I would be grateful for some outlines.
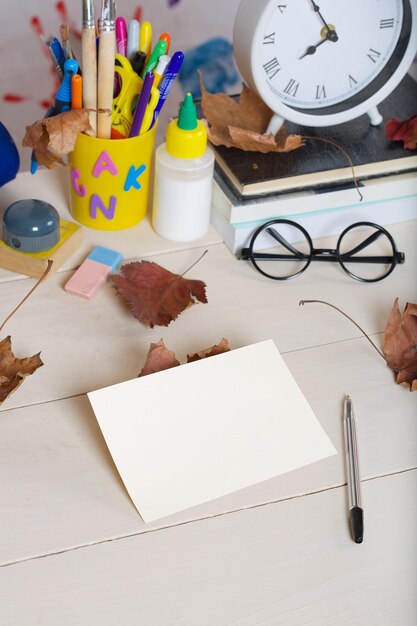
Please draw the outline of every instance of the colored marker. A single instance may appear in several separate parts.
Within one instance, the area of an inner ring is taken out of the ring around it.
[[[116,31],[116,36],[117,52],[125,57],[127,54],[127,39],[128,37],[126,20],[122,17],[116,17],[116,23],[115,27]]]
[[[130,132],[129,137],[134,137],[140,134],[141,129],[146,108],[147,107],[151,91],[154,80],[154,74],[151,72],[147,72],[144,79],[137,106],[135,112]]]
[[[126,55],[129,61],[131,61],[136,52],[139,51],[139,43],[140,25],[138,21],[134,19],[129,22],[127,41],[127,48]]]
[[[154,111],[151,127],[153,126],[157,119],[169,93],[182,65],[184,58],[184,54],[180,51],[176,51],[172,57],[165,71],[159,88],[160,92],[160,97],[157,105]]]
[[[159,40],[155,46],[151,54],[143,72],[143,77],[147,73],[153,71],[156,67],[160,56],[165,54],[167,49],[167,44],[165,40]]]
[[[141,24],[140,30],[139,45],[139,50],[145,52],[148,59],[151,51],[152,41],[152,26],[150,22],[146,21]]]
[[[167,55],[161,55],[161,57],[159,58],[157,66],[156,66],[154,74],[155,74],[154,85],[155,87],[159,87],[162,77],[163,74],[170,61],[170,57]]]
[[[78,74],[73,74],[71,81],[71,109],[82,109],[82,77]]]
[[[131,65],[133,70],[137,73],[139,77],[141,77],[146,60],[146,55],[144,52],[136,51],[131,60]]]
[[[165,40],[167,44],[166,54],[168,54],[170,46],[171,38],[169,34],[170,33],[162,33],[159,38],[159,40]]]
[[[64,69],[65,57],[63,49],[59,41],[56,37],[52,37],[50,41],[49,46],[51,49],[58,63],[62,70]]]
[[[58,60],[50,44],[51,40],[51,38],[43,38],[43,40],[48,49],[49,54],[53,65],[57,75],[60,81],[62,81],[64,76],[63,72],[63,68],[58,61]]]

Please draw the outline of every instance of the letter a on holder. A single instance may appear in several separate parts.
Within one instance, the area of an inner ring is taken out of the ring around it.
[[[135,166],[131,166],[128,172],[124,186],[124,191],[129,191],[131,187],[133,187],[138,190],[142,189],[141,188],[141,184],[137,180],[140,175],[146,170],[146,166],[142,164],[142,165],[137,168]]]
[[[116,176],[118,173],[116,166],[107,151],[103,151],[99,156],[95,164],[93,169],[92,174],[96,179],[101,175],[103,171],[109,171],[111,175]]]

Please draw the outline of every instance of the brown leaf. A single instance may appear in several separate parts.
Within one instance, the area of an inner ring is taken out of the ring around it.
[[[187,363],[189,363],[206,358],[207,357],[214,356],[226,352],[231,351],[227,339],[223,338],[220,343],[192,355],[187,355]]]
[[[288,152],[304,145],[301,135],[287,135],[282,127],[275,137],[271,134],[264,135],[273,112],[256,93],[243,84],[239,102],[222,93],[218,94],[211,94],[205,89],[200,71],[200,82],[202,95],[201,102],[203,113],[208,123],[208,138],[215,145],[223,145],[238,148],[246,151],[271,152]]]
[[[411,150],[417,150],[417,115],[416,115],[403,122],[400,122],[394,118],[389,119],[386,123],[385,131],[386,133],[386,137],[394,141],[403,141],[404,148]]]
[[[62,157],[66,155],[73,150],[76,138],[78,133],[91,129],[89,121],[89,109],[76,109],[61,113],[57,115],[39,120],[30,126],[26,126],[26,133],[21,144],[25,147],[29,147],[34,149],[36,159],[39,164],[51,168],[59,164],[66,165]]]
[[[175,353],[167,348],[162,338],[158,343],[151,343],[144,366],[138,375],[139,377],[165,370],[180,365],[179,361],[175,357]]]
[[[417,390],[417,304],[407,303],[403,313],[401,315],[398,305],[398,298],[396,298],[386,327],[385,333],[383,350],[388,364],[396,373],[396,380],[397,384],[403,384],[410,387],[411,391]]]
[[[206,284],[199,280],[190,280],[169,271],[153,262],[143,261],[128,263],[120,267],[120,273],[111,277],[118,293],[126,299],[131,307],[134,316],[141,322],[152,329],[155,325],[166,326],[175,319],[189,306],[199,301],[203,303],[207,302],[205,291]]]
[[[40,353],[21,359],[15,357],[11,349],[11,337],[8,336],[0,342],[0,404],[19,387],[27,376],[33,374],[43,363],[40,358]]]

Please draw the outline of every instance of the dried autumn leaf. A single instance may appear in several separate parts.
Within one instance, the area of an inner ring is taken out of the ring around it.
[[[155,326],[166,326],[187,308],[198,301],[206,304],[205,283],[199,280],[190,280],[170,272],[156,263],[147,261],[127,263],[120,268],[120,274],[113,275],[111,278],[119,294],[123,296],[129,304],[135,317],[142,323],[151,328]]]
[[[139,377],[158,372],[180,365],[179,361],[175,358],[175,353],[167,348],[162,338],[158,343],[151,343],[144,366],[138,375]]]
[[[50,117],[39,120],[30,126],[26,126],[26,133],[22,142],[22,146],[33,148],[37,162],[41,165],[45,165],[49,169],[54,167],[58,164],[66,165],[62,157],[73,150],[78,133],[91,129],[89,121],[89,109],[75,109]]]
[[[214,356],[226,352],[230,351],[230,346],[229,348],[228,339],[222,338],[221,342],[209,348],[200,351],[192,355],[187,355],[187,363],[189,363],[206,358],[207,357]]]
[[[40,353],[36,354],[31,357],[20,359],[16,358],[13,353],[11,347],[11,337],[8,336],[0,342],[0,404],[20,386],[26,377],[34,373],[43,363],[40,358]]]
[[[396,298],[386,327],[383,350],[388,364],[396,373],[396,380],[397,384],[403,384],[410,387],[411,391],[417,390],[417,304],[407,303],[402,315],[398,306],[398,298]]]
[[[271,152],[287,152],[298,148],[304,145],[302,137],[298,135],[287,135],[283,127],[274,137],[272,134],[264,135],[272,115],[272,111],[261,99],[256,93],[243,84],[239,102],[222,93],[216,94],[211,94],[205,89],[200,72],[200,80],[202,96],[201,101],[203,113],[207,121],[208,136],[213,145],[223,145],[238,148],[246,151]]]
[[[416,115],[403,122],[400,122],[394,118],[389,119],[386,123],[385,132],[386,130],[386,137],[394,141],[402,141],[405,149],[413,150],[417,150],[417,115]]]

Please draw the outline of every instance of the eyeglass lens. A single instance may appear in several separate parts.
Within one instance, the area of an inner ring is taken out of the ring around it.
[[[391,272],[394,266],[394,261],[395,251],[393,242],[390,240],[385,231],[377,226],[363,225],[357,225],[345,231],[338,243],[339,260],[343,268],[352,276],[364,281],[376,281],[382,279]]]
[[[254,239],[252,245],[253,256],[252,261],[260,272],[267,276],[278,280],[293,277],[303,272],[310,262],[311,248],[311,242],[305,232],[295,224],[281,223],[267,224],[258,234]]]

